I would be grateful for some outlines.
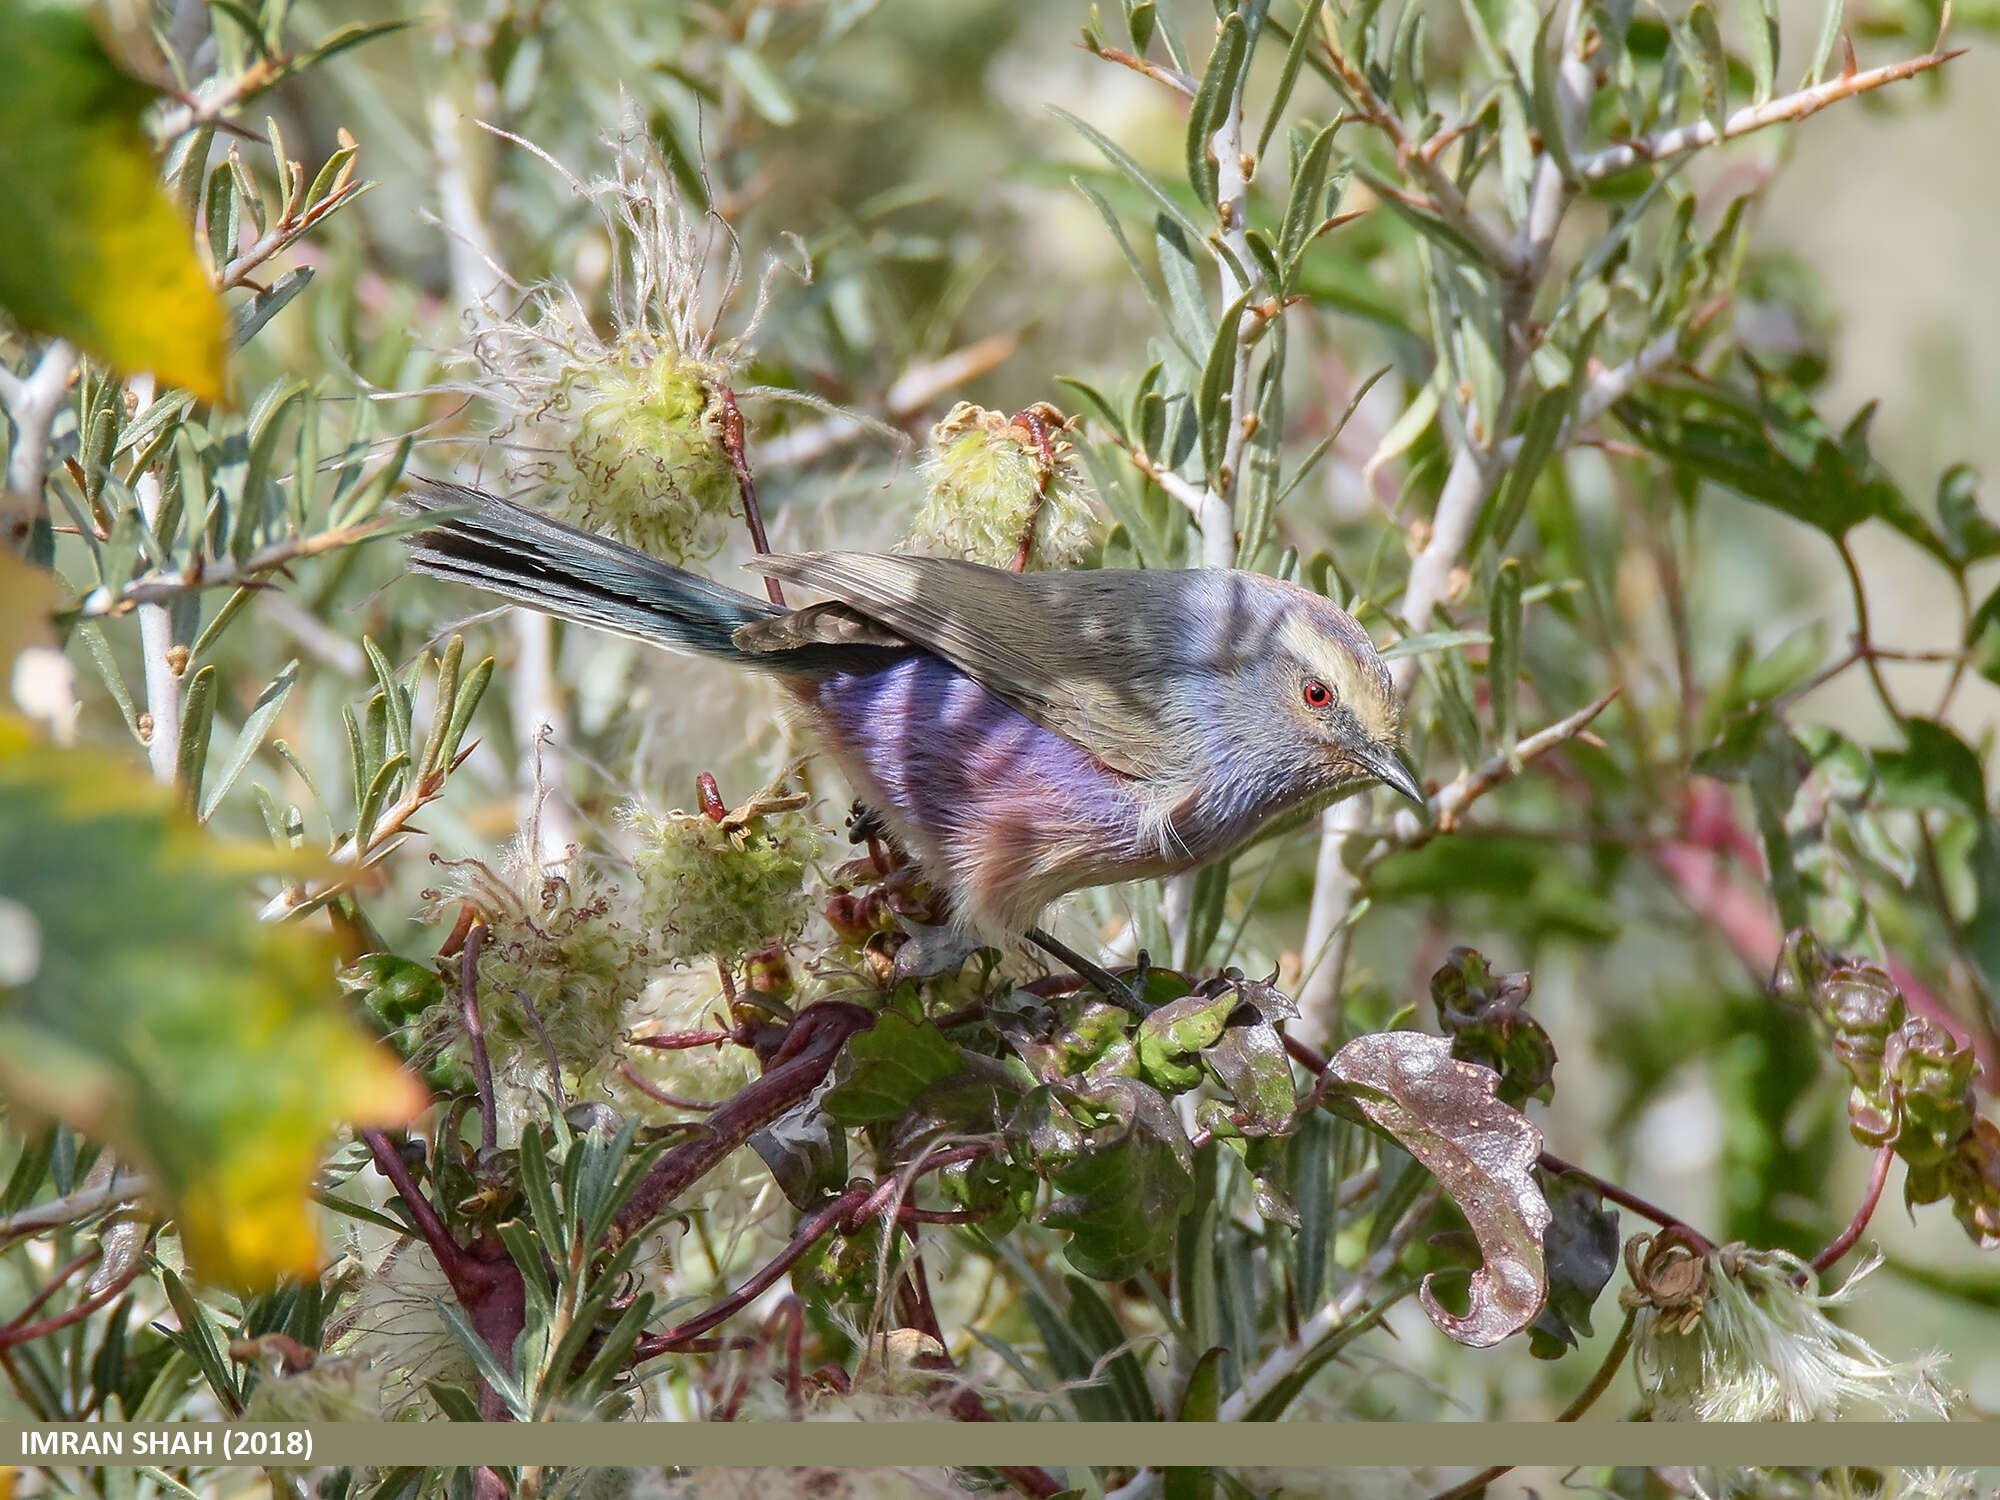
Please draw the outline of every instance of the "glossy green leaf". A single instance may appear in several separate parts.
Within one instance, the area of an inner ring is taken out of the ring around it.
[[[958,1051],[931,1022],[914,1022],[898,1013],[886,1013],[869,1029],[850,1041],[835,1087],[824,1098],[825,1111],[841,1124],[856,1125],[899,1119],[927,1087],[958,1072],[964,1063]]]

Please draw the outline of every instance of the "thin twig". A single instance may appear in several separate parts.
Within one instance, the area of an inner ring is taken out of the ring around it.
[[[442,794],[447,779],[477,747],[476,742],[462,747],[450,764],[416,778],[397,800],[377,818],[364,845],[349,838],[333,851],[328,862],[342,868],[342,872],[321,881],[291,885],[269,900],[259,911],[260,921],[280,921],[315,909],[353,884],[361,874],[399,847],[411,829],[410,822],[421,809]]]
[[[84,596],[73,613],[78,620],[119,617],[145,605],[162,603],[188,593],[212,588],[249,586],[281,568],[323,553],[370,540],[390,525],[394,518],[384,516],[316,535],[292,537],[265,546],[244,560],[196,558],[184,569],[137,575],[114,593],[101,587]]]
[[[387,1134],[378,1130],[364,1130],[361,1134],[378,1170],[390,1183],[410,1214],[419,1234],[449,1280],[467,1258],[466,1252],[455,1240],[434,1206],[422,1192]]]
[[[1525,267],[1513,248],[1472,208],[1452,175],[1408,136],[1399,117],[1375,91],[1365,73],[1334,46],[1330,39],[1323,41],[1324,50],[1356,109],[1368,123],[1383,133],[1394,147],[1398,162],[1420,182],[1431,201],[1429,206],[1476,249],[1488,264],[1510,280],[1519,277]]]
[[[1853,72],[1787,96],[1737,110],[1728,117],[1720,131],[1707,119],[1585,155],[1573,164],[1584,183],[1594,183],[1643,163],[1655,163],[1782,123],[1801,120],[1841,100],[1932,70],[1964,54],[1965,48],[1931,53],[1864,71]]]
[[[1590,1381],[1554,1420],[1561,1422],[1575,1422],[1588,1412],[1614,1379],[1628,1352],[1634,1332],[1637,1308],[1628,1308],[1618,1333]]]
[[[821,1239],[850,1217],[873,1190],[870,1184],[852,1186],[804,1220],[782,1250],[731,1293],[706,1310],[657,1334],[641,1337],[634,1346],[630,1362],[634,1365],[682,1347],[689,1341],[713,1329],[748,1306],[773,1285]]]
[[[498,1145],[497,1106],[492,1070],[477,996],[478,962],[487,930],[484,923],[475,921],[468,931],[460,955],[460,1002],[471,1054],[479,1105],[483,1150],[491,1153]]]
[[[1198,87],[1198,81],[1184,72],[1149,60],[1119,48],[1078,43],[1096,57],[1125,67],[1161,83],[1186,97],[1193,97]]]
[[[1223,1422],[1242,1421],[1263,1397],[1288,1376],[1321,1340],[1343,1327],[1367,1305],[1383,1278],[1395,1267],[1405,1249],[1429,1219],[1444,1193],[1435,1183],[1417,1198],[1380,1246],[1358,1270],[1340,1296],[1325,1305],[1299,1327],[1297,1338],[1286,1343],[1246,1376],[1241,1386],[1222,1405],[1217,1416]]]
[[[877,1017],[865,1008],[843,1002],[822,1001],[805,1008],[792,1023],[768,1070],[709,1115],[703,1134],[668,1151],[653,1165],[621,1212],[614,1232],[621,1240],[642,1229],[704,1175],[747,1141],[750,1135],[810,1095],[832,1067],[852,1035],[873,1025]]]
[[[735,478],[753,548],[759,555],[768,555],[771,550],[762,515],[754,479],[745,452],[745,425],[734,391],[724,385],[719,392],[722,415],[723,446]],[[783,607],[786,602],[780,583],[776,577],[766,576],[765,581],[767,595],[773,604]]]
[[[12,1323],[0,1328],[0,1350],[6,1350],[46,1336],[74,1325],[116,1300],[148,1265],[144,1255],[134,1255],[131,1264],[107,1285],[65,1311],[35,1324],[23,1325]]]
[[[1603,1197],[1664,1228],[1677,1230],[1686,1236],[1696,1253],[1705,1255],[1714,1252],[1715,1244],[1679,1217],[1613,1182],[1544,1150],[1538,1157],[1538,1165],[1545,1171],[1556,1175],[1576,1174],[1591,1182]]]
[[[1809,1262],[1812,1272],[1823,1273],[1830,1269],[1852,1249],[1866,1229],[1882,1197],[1895,1155],[1893,1145],[1883,1145],[1877,1149],[1872,1167],[1870,1179],[1861,1202],[1847,1226]]]
[[[108,1208],[136,1198],[151,1190],[150,1179],[139,1173],[121,1170],[104,1184],[84,1187],[72,1193],[0,1218],[0,1248],[12,1240],[53,1228],[74,1224]]]

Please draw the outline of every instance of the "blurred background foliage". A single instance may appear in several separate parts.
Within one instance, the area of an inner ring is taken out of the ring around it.
[[[938,469],[923,440],[954,402],[1077,415],[1068,461],[1100,497],[1089,561],[1159,567],[1240,561],[1324,588],[1405,653],[1413,759],[1442,797],[1424,826],[1360,798],[1248,852],[1223,881],[1080,898],[1064,929],[1122,964],[1140,947],[1193,971],[1275,972],[1312,1044],[1440,1020],[1459,945],[1533,976],[1533,1013],[1562,1062],[1524,1106],[1550,1149],[1728,1242],[1813,1256],[1864,1197],[1865,1024],[1841,1009],[1822,955],[1788,949],[1794,1006],[1768,983],[1787,929],[1881,964],[1907,1001],[1989,1060],[2000,1055],[2000,879],[1986,767],[1996,710],[1995,529],[1977,475],[1997,467],[1994,257],[1995,11],[1955,9],[1970,55],[1724,147],[1651,168],[1616,143],[1720,120],[1825,78],[1933,54],[1942,18],[1932,4],[1677,6],[1362,5],[845,0],[670,5],[182,3],[95,12],[102,43],[145,88],[143,126],[230,329],[233,408],[196,404],[183,377],[8,296],[9,485],[22,556],[62,575],[53,634],[32,609],[0,615],[20,711],[155,778],[218,836],[280,847],[242,916],[299,917],[194,943],[184,964],[239,962],[272,932],[333,931],[351,1014],[389,1036],[442,1096],[477,1091],[439,946],[468,899],[487,925],[481,986],[534,1001],[491,1017],[502,1169],[468,1102],[433,1115],[411,1160],[457,1227],[556,1271],[536,1350],[504,1369],[432,1312],[455,1281],[408,1238],[360,1142],[330,1147],[325,1275],[236,1301],[246,1246],[203,1253],[136,1211],[42,1227],[32,1213],[144,1167],[183,1216],[170,1151],[21,1091],[0,1134],[0,1328],[21,1323],[60,1266],[85,1262],[44,1313],[102,1297],[61,1335],[12,1350],[0,1411],[443,1411],[483,1391],[524,1417],[571,1409],[783,1415],[782,1326],[614,1382],[615,1354],[766,1265],[865,1148],[886,1177],[903,1147],[883,1132],[939,1077],[880,1025],[869,1044],[911,1078],[817,1114],[822,1139],[756,1142],[607,1262],[565,1251],[620,1215],[682,1121],[755,1077],[749,1052],[614,1046],[735,1020],[707,966],[678,964],[645,922],[611,931],[708,771],[737,808],[802,754],[759,685],[405,577],[388,500],[406,467],[521,490],[558,389],[530,356],[537,287],[571,288],[599,367],[617,347],[630,246],[587,184],[654,163],[689,211],[698,333],[675,345],[738,394],[774,547],[887,547],[907,535]],[[1395,1333],[1357,1337],[1275,1409],[1363,1417],[1549,1417],[1583,1390],[1619,1331],[1611,1293],[1535,1352],[1525,1336],[1474,1353],[1364,1275],[1425,1178],[1346,1119],[1317,1114],[1287,1139],[1204,1149],[1181,1235],[1103,1258],[1046,1228],[925,1231],[946,1352],[998,1406],[1087,1417],[1253,1408],[1249,1371],[1344,1287]],[[1895,1362],[1936,1347],[1976,1412],[2000,1403],[2000,1275],[1970,1239],[1981,1189],[1905,1215],[1900,1162],[1869,1233],[1890,1259],[1837,1316]],[[809,767],[810,808],[749,816],[809,876],[810,914],[765,915],[799,976],[760,977],[746,939],[719,981],[779,997],[867,968],[867,925],[838,927],[846,794]],[[907,1411],[930,1348],[878,1351],[855,1331],[893,1253],[875,1228],[845,1226],[798,1265],[809,1363],[842,1364],[862,1411]],[[1244,221],[1217,224],[1233,165],[1188,144],[1223,13],[1257,39],[1239,94],[1256,169]],[[1049,1178],[1090,1228],[1107,1229],[1084,1162],[1044,1167],[1039,1144],[953,1199],[987,1212]],[[412,1111],[358,1084],[268,1106],[310,1133]],[[0,164],[18,173],[52,106],[0,84]],[[110,829],[67,877],[113,902],[124,835]],[[0,783],[0,809],[40,807],[42,777],[100,775],[81,757]],[[1388,1262],[1413,1272],[1450,1266],[1455,1247],[1404,1235]],[[1264,1208],[1353,1189],[1303,1232]],[[1515,741],[1562,721],[1560,744],[1516,776]],[[733,525],[706,570],[731,580],[750,543]],[[576,1096],[550,1102],[534,1079],[551,1051]],[[906,1022],[978,998],[935,984]],[[309,1393],[293,1350],[328,1351]],[[1193,525],[1222,494],[1234,525]]]

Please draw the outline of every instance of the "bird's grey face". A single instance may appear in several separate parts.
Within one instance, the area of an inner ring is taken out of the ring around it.
[[[1297,608],[1287,612],[1269,685],[1287,729],[1323,759],[1328,787],[1373,778],[1421,806],[1423,790],[1399,757],[1400,727],[1399,699],[1386,666],[1366,632],[1348,615],[1318,595],[1301,591]]]

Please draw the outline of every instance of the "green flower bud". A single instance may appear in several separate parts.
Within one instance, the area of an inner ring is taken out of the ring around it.
[[[1028,567],[1058,569],[1076,565],[1098,537],[1095,499],[1063,434],[1066,419],[1043,402],[1012,417],[961,402],[931,431],[931,454],[925,466],[928,493],[905,545],[915,550],[955,555],[992,566],[1009,567],[1024,559]]]
[[[1809,928],[1797,928],[1787,933],[1770,982],[1771,992],[1779,998],[1807,1008],[1816,1008],[1816,995],[1830,968],[1830,961],[1823,946]]]
[[[731,963],[768,945],[787,941],[797,934],[809,913],[805,879],[809,863],[817,855],[817,842],[807,821],[795,811],[804,799],[760,795],[718,821],[704,813],[655,813],[636,806],[627,809],[626,820],[640,838],[632,859],[640,882],[640,913],[660,952],[673,961],[716,956]]]
[[[1961,1141],[1948,1166],[1948,1181],[1956,1218],[1982,1249],[2000,1248],[2000,1127],[1981,1116]]]
[[[1878,1086],[1884,1041],[1904,1021],[1906,1012],[1900,991],[1883,971],[1869,966],[1843,965],[1834,969],[1815,993],[1820,1016],[1832,1030],[1834,1051],[1861,1087],[1872,1090]]]
[[[571,365],[560,382],[557,409],[572,408],[574,418],[560,426],[561,445],[549,494],[550,511],[575,525],[612,534],[631,545],[674,562],[712,557],[725,541],[737,492],[734,470],[722,441],[721,374],[696,360],[666,353],[647,362],[628,349],[601,363]],[[544,425],[555,426],[560,418],[553,413]]]
[[[836,1232],[827,1236],[795,1265],[792,1274],[793,1286],[804,1296],[821,1295],[832,1301],[855,1303],[871,1301],[876,1284],[881,1243],[879,1221],[871,1220],[851,1233]]]
[[[1971,1127],[1973,1116],[1969,1086],[1976,1063],[1969,1048],[1961,1047],[1946,1029],[1926,1018],[1912,1017],[1889,1036],[1883,1050],[1882,1071],[1886,1087],[1893,1090],[1901,1108],[1901,1125],[1895,1141],[1897,1151],[1912,1167],[1941,1162]]]

